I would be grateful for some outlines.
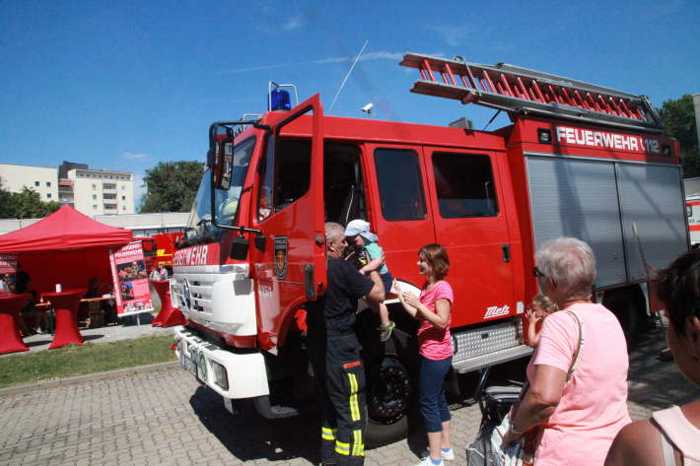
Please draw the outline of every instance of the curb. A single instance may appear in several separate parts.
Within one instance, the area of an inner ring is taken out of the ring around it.
[[[0,397],[28,393],[46,389],[76,385],[83,383],[114,379],[128,375],[132,375],[150,372],[155,372],[169,369],[179,367],[179,361],[170,361],[166,362],[146,365],[120,369],[109,371],[64,378],[27,384],[12,386],[0,389]]]

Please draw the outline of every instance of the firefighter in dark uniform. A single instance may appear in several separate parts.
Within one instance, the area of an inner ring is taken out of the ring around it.
[[[353,329],[358,299],[363,297],[378,302],[384,299],[384,287],[378,274],[374,273],[368,278],[360,274],[352,264],[342,259],[347,244],[344,235],[344,229],[340,224],[328,222],[325,229],[326,237],[328,287],[323,299],[309,309],[309,351],[315,374],[320,383],[322,420],[321,464],[364,465],[364,431],[366,423],[365,382],[364,368],[360,359],[360,344]]]

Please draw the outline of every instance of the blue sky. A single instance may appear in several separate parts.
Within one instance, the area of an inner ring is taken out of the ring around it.
[[[296,83],[302,99],[320,91],[326,113],[352,60],[366,40],[369,44],[338,99],[332,114],[361,117],[360,107],[371,101],[376,105],[372,118],[443,124],[466,115],[481,129],[494,112],[452,101],[416,95],[408,92],[417,75],[397,65],[405,51],[463,57],[470,61],[488,63],[507,62],[649,96],[657,107],[665,100],[700,91],[700,0],[660,0],[563,2],[537,1],[460,2],[300,1],[271,2],[213,1],[69,1],[0,0],[0,162],[54,166],[65,160],[88,163],[91,167],[132,171],[139,176],[160,161],[204,160],[208,125],[216,119],[237,119],[244,113],[263,112],[268,80]]]

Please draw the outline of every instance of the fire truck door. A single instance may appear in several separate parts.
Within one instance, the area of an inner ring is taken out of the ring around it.
[[[260,337],[264,348],[274,351],[279,338],[284,338],[283,331],[292,319],[291,312],[299,305],[310,300],[314,300],[325,284],[326,274],[323,204],[323,138],[322,127],[323,115],[319,97],[315,95],[282,116],[282,120],[272,126],[272,131],[267,134],[265,152],[258,166],[258,189],[254,223],[263,231],[266,241],[264,251],[254,247],[254,258],[258,303]],[[308,112],[313,112],[311,119],[311,137],[291,137],[291,133],[299,134],[304,128],[297,119]]]
[[[427,190],[426,177],[420,157],[422,153],[420,146],[381,144],[365,144],[365,152],[369,154],[368,177],[374,177],[367,186],[371,189],[370,200],[370,222],[374,231],[378,234],[379,244],[383,247],[386,263],[393,277],[420,287],[425,279],[418,274],[417,261],[418,250],[424,245],[435,242],[434,228],[431,220],[432,210],[426,195]]]
[[[433,208],[437,242],[446,247],[451,263],[448,279],[454,290],[460,312],[454,312],[452,325],[460,326],[503,317],[515,313],[514,293],[510,241],[501,189],[498,160],[495,154],[486,152],[468,152],[451,149],[433,148],[424,148],[427,173],[430,181],[429,198]]]

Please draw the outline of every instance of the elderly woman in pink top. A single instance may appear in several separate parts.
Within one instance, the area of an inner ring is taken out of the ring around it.
[[[696,400],[679,407],[675,406],[653,413],[651,420],[638,421],[627,426],[618,434],[608,454],[605,466],[630,466],[673,465],[694,466],[700,465],[700,400]],[[675,260],[670,267],[662,272],[660,277],[658,295],[665,304],[670,324],[667,329],[667,340],[677,366],[690,382],[700,386],[700,251],[694,250]]]
[[[596,277],[596,264],[592,250],[586,243],[574,238],[560,238],[543,244],[536,254],[536,272],[542,292],[557,304],[561,311],[549,315],[544,321],[539,342],[527,370],[529,386],[511,421],[511,429],[504,438],[503,445],[509,445],[531,429],[542,426],[543,433],[535,454],[535,465],[602,466],[614,437],[630,420],[626,403],[628,362],[626,341],[620,325],[613,313],[603,306],[592,302],[592,287]],[[579,343],[579,330],[583,335],[574,373],[567,380]]]
[[[453,302],[453,291],[448,282],[444,280],[449,268],[449,260],[446,250],[438,244],[428,244],[420,249],[417,262],[419,273],[425,276],[426,280],[419,297],[407,292],[399,293],[399,298],[406,311],[420,322],[418,333],[420,360],[419,387],[419,402],[428,435],[430,455],[421,461],[420,466],[442,465],[444,460],[453,460],[455,456],[450,444],[449,429],[450,414],[446,400],[444,384],[448,372],[451,366],[453,351],[449,327],[451,319],[451,309]]]

